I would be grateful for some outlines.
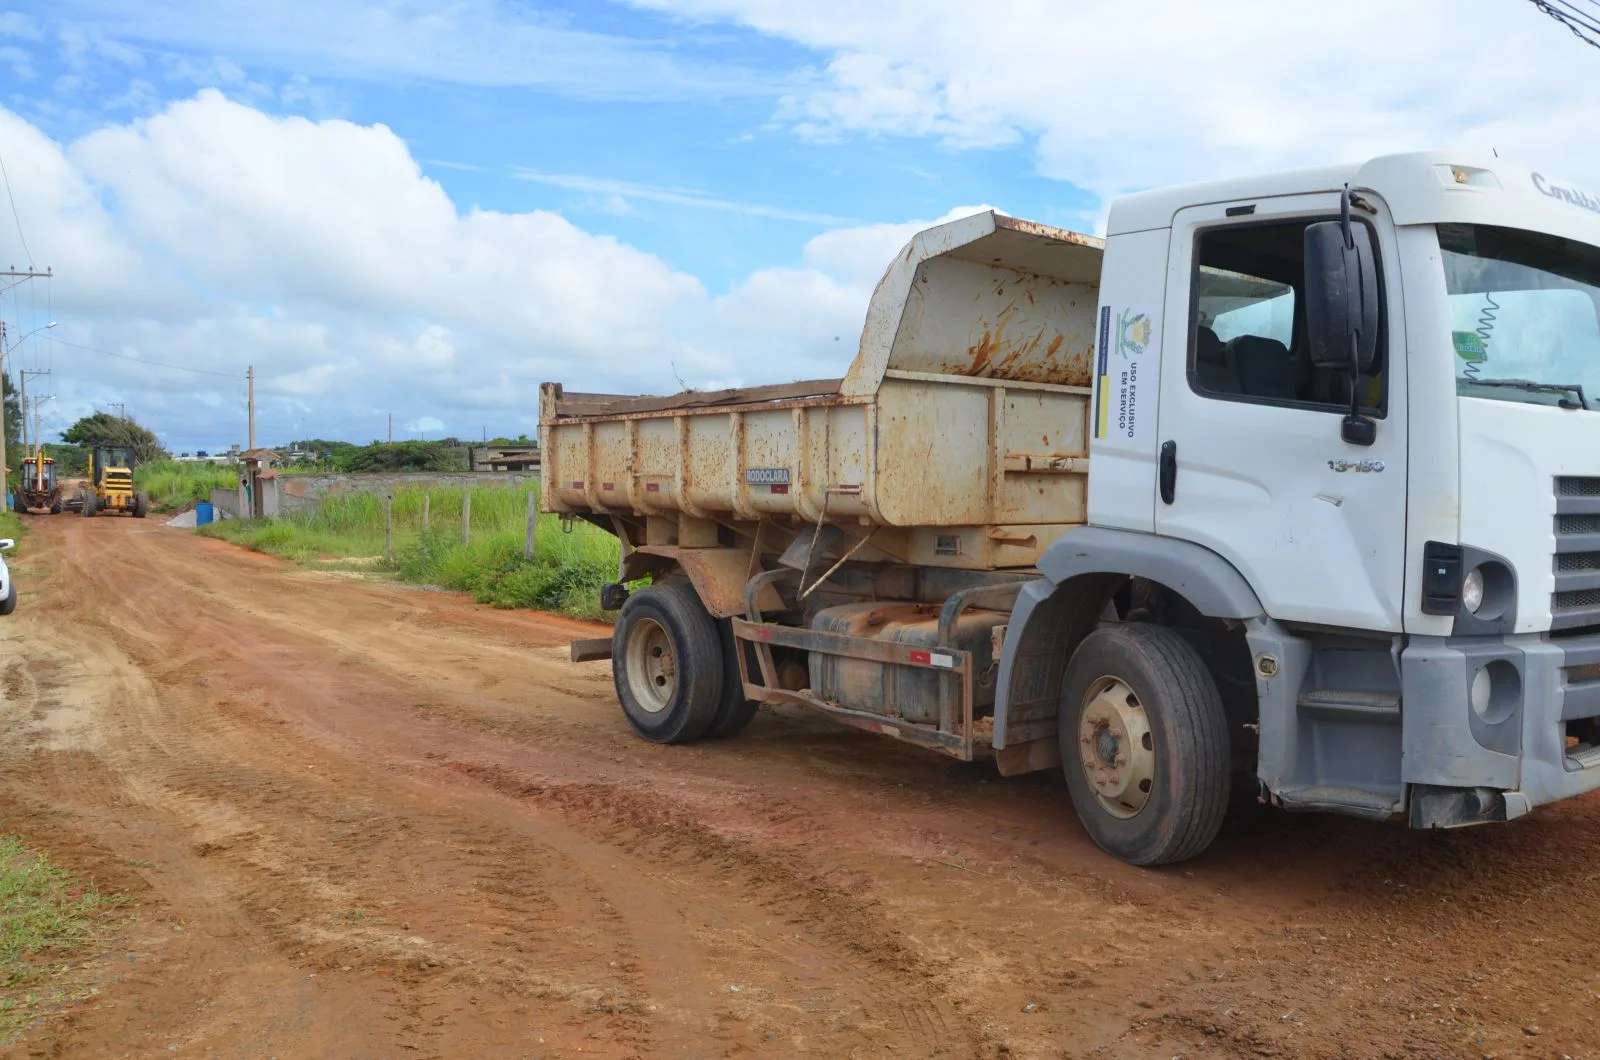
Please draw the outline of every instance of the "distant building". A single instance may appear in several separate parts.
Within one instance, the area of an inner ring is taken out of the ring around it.
[[[475,472],[504,471],[534,472],[540,469],[540,453],[536,444],[489,446],[468,446],[469,468]]]

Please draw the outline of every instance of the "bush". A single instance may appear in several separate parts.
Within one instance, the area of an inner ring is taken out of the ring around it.
[[[397,491],[393,501],[394,574],[404,581],[469,593],[479,602],[502,608],[532,608],[557,611],[576,617],[605,620],[598,606],[599,587],[615,578],[618,546],[613,536],[587,524],[577,524],[564,533],[555,515],[540,514],[534,559],[522,558],[529,493],[521,487],[433,488],[405,487]],[[367,492],[329,496],[317,507],[270,520],[225,521],[201,528],[200,533],[301,563],[334,563],[382,557],[385,511],[382,497]],[[459,531],[463,501],[471,493],[471,544],[462,545]],[[424,529],[421,517],[425,492],[429,503],[430,525]]]
[[[199,463],[181,463],[174,461],[159,461],[135,467],[135,485],[149,497],[152,508],[157,511],[171,511],[180,509],[192,502],[209,500],[212,490],[236,486],[238,479],[237,469],[228,466]]]

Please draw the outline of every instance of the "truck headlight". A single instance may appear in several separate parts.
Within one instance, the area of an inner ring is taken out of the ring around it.
[[[1461,604],[1469,614],[1476,614],[1482,605],[1484,598],[1484,578],[1481,568],[1475,568],[1464,577],[1461,587]]]

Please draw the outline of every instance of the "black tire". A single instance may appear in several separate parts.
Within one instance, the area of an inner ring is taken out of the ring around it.
[[[148,511],[148,501],[147,497],[144,493],[140,492],[134,494],[132,509],[133,514],[135,518],[146,518]]]
[[[723,619],[716,622],[724,661],[724,676],[723,691],[714,720],[706,733],[706,738],[717,739],[731,738],[742,732],[759,712],[759,703],[745,698],[736,653],[738,646],[733,634],[731,619]],[[758,663],[747,645],[747,664],[755,674]]]
[[[716,719],[724,688],[724,658],[716,625],[687,582],[669,581],[632,594],[621,608],[614,635],[612,657],[614,685],[628,722],[642,738],[658,743],[686,743],[703,737]],[[653,695],[651,685],[667,690]],[[670,678],[661,670],[671,670]]]
[[[11,614],[15,611],[17,604],[17,592],[14,580],[8,588],[7,596],[0,600],[0,616],[6,616]]]
[[[1064,679],[1058,717],[1063,770],[1074,806],[1088,833],[1101,848],[1132,865],[1150,866],[1187,860],[1203,852],[1218,834],[1229,800],[1231,761],[1228,726],[1220,694],[1197,650],[1173,629],[1144,624],[1126,623],[1102,627],[1086,637],[1071,657]],[[1093,744],[1079,729],[1093,702],[1097,713],[1120,701],[1122,713],[1111,710],[1119,719],[1144,719],[1151,742],[1137,738],[1145,753],[1128,755],[1136,724],[1114,731],[1102,725]],[[1086,754],[1109,784],[1124,783],[1121,793],[1108,796],[1089,779]],[[1149,785],[1139,782],[1137,795],[1125,778],[1138,777],[1144,765]],[[1118,695],[1117,681],[1132,695]]]
[[[82,514],[84,518],[92,517],[96,514],[98,503],[98,498],[93,492],[84,494],[82,506]]]
[[[55,515],[61,514],[63,510],[63,502],[59,494],[53,501],[50,508],[50,514]]]

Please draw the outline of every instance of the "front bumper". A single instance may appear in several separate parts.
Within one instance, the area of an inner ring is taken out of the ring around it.
[[[1412,637],[1401,655],[1402,711],[1402,780],[1412,788],[1411,823],[1423,827],[1515,818],[1533,807],[1600,789],[1600,634],[1553,638],[1546,634],[1449,638]],[[1473,680],[1480,680],[1478,703],[1473,702]]]

